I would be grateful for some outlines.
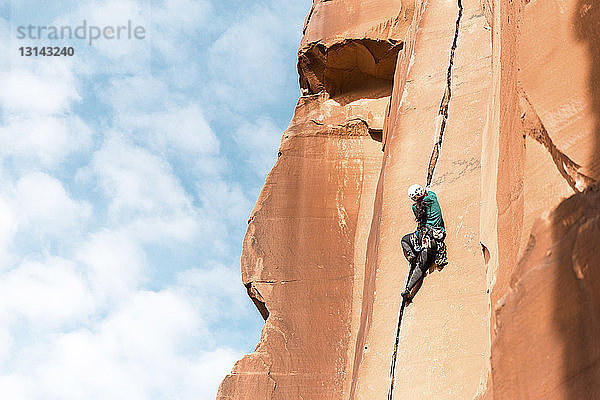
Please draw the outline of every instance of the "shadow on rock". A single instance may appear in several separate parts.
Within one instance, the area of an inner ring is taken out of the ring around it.
[[[564,393],[569,400],[600,399],[600,184],[595,184],[585,191],[563,201],[551,215],[552,221],[554,246],[551,251],[557,251],[554,265],[555,271],[554,329],[560,336],[563,342],[562,351]]]
[[[567,399],[574,400],[600,398],[600,182],[562,202],[553,214],[553,236],[560,262],[560,269],[556,275],[555,326],[563,340],[563,376]],[[588,167],[597,169],[600,159],[600,2],[592,0],[579,0],[577,10],[574,14],[573,27],[579,40],[587,45],[589,58],[588,93],[591,99],[592,110],[594,117],[594,128],[591,146],[592,156],[588,161]]]

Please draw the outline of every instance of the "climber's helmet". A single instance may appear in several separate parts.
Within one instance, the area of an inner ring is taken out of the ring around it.
[[[410,186],[408,190],[408,195],[413,201],[417,201],[422,198],[425,194],[425,192],[423,188],[419,185],[417,184],[413,184],[415,185]]]

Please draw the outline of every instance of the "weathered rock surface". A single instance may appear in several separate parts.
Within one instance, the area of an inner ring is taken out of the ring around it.
[[[367,2],[358,0],[347,0],[319,1],[315,0],[306,21],[303,38],[299,50],[298,67],[301,88],[305,94],[313,94],[324,90],[333,95],[364,89],[360,97],[369,98],[376,89],[390,90],[394,77],[394,69],[398,52],[402,49],[404,36],[412,18],[413,2],[405,0],[372,0]]]
[[[592,232],[598,225],[597,217],[599,200],[596,189],[585,190],[600,177],[598,168],[600,143],[600,87],[596,76],[600,59],[600,8],[597,2],[568,0],[567,1],[495,2],[494,26],[503,26],[494,43],[497,48],[506,49],[518,67],[495,68],[501,86],[512,98],[503,105],[499,100],[491,112],[500,117],[500,132],[486,131],[501,145],[489,155],[498,154],[495,168],[486,169],[489,178],[505,188],[496,192],[497,222],[494,233],[490,228],[486,233],[500,256],[488,263],[491,288],[491,347],[492,381],[486,399],[520,398],[525,399],[594,399],[600,396],[600,372],[597,367],[600,358],[597,349],[600,293],[597,289],[597,262],[590,254],[597,253],[599,235]],[[481,215],[495,216],[488,206]],[[501,51],[493,51],[501,60],[507,58]],[[517,148],[523,148],[518,158],[513,157]],[[512,150],[511,159],[503,148]]]
[[[537,220],[531,232],[528,244],[502,298],[494,304],[496,323],[492,362],[494,393],[496,399],[595,399],[600,398],[600,272],[598,249],[600,243],[600,187],[596,185],[565,200],[546,217]]]
[[[218,399],[527,399],[600,399],[600,252],[600,90],[600,5],[590,0],[315,0],[306,20],[297,63],[303,94],[282,140],[280,154],[250,217],[242,257],[242,279],[266,322],[256,351],[239,361],[219,389]],[[411,305],[402,305],[400,294],[407,270],[399,239],[414,228],[406,187],[415,182],[425,183],[428,177],[441,202],[448,233],[449,263],[443,270],[431,270]],[[395,370],[389,376],[400,309],[402,318]]]

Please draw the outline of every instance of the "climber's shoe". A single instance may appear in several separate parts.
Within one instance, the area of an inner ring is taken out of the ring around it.
[[[411,292],[407,289],[405,289],[401,294],[405,301],[410,302],[412,298]]]

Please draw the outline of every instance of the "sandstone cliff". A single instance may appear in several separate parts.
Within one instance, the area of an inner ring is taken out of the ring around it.
[[[219,389],[218,399],[570,399],[600,399],[600,250],[600,142],[600,5],[590,0],[314,0],[306,20],[297,62],[302,94],[288,129],[284,132],[277,162],[270,173],[250,218],[242,255],[242,280],[266,323],[257,350],[238,361]],[[448,232],[449,266],[429,273],[412,304],[405,306],[399,297],[408,268],[400,247],[401,236],[414,228],[405,189],[413,182],[429,183],[440,199]],[[395,368],[391,371],[395,338],[400,332]]]

